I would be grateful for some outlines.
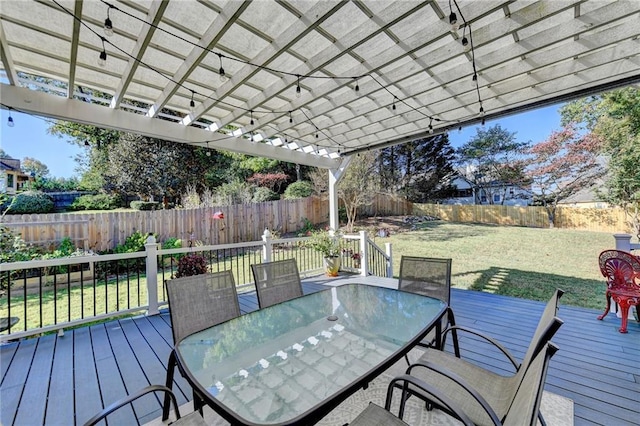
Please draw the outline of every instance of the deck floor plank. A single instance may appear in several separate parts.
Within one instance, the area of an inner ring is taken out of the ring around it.
[[[74,348],[73,362],[74,378],[74,394],[69,396],[74,402],[75,424],[83,424],[85,420],[89,419],[103,408],[102,398],[96,370],[96,363],[91,338],[90,327],[84,327],[73,330]]]
[[[127,367],[119,365],[116,361],[114,351],[114,346],[108,335],[108,329],[112,333],[123,333],[118,327],[113,327],[114,323],[111,322],[91,327],[91,336],[93,349],[95,354],[96,368],[100,390],[105,406],[117,400],[123,395],[127,395],[127,389],[124,382],[124,376],[121,369]],[[113,414],[111,421],[117,424],[125,424],[134,414],[130,406],[127,406]],[[89,418],[78,418],[79,423],[85,422]]]
[[[47,404],[45,423],[55,425],[69,424],[69,419],[74,418],[74,400],[68,396],[73,394],[73,334],[72,332],[61,338],[57,338],[51,374]]]
[[[40,418],[45,411],[44,424],[80,424],[109,403],[151,383],[164,383],[168,358],[172,345],[170,317],[164,308],[161,315],[132,317],[70,331],[61,337],[55,335],[0,344],[0,422],[4,425],[16,424],[32,411]],[[640,362],[640,325],[634,321],[629,321],[629,332],[626,336],[617,332],[620,320],[613,314],[601,321],[596,320],[599,311],[563,306],[562,301],[559,316],[566,322],[553,339],[561,349],[551,361],[546,389],[574,400],[575,425],[636,425],[640,416],[638,366]],[[458,325],[480,329],[505,345],[518,359],[522,358],[545,304],[485,293],[452,289],[452,303]],[[462,337],[466,358],[495,371],[510,375],[514,370],[504,357],[479,344],[478,338]],[[160,403],[151,399],[135,408],[141,423],[159,416]],[[305,294],[323,289],[326,285],[335,285],[341,281],[323,276],[302,280]],[[191,389],[185,379],[176,373],[174,387],[180,404],[191,399]],[[240,309],[244,313],[258,308],[255,292],[239,294]],[[118,423],[135,425],[133,410],[125,410]]]

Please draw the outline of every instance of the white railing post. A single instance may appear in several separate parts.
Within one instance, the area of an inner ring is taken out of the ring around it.
[[[387,270],[387,277],[390,277],[389,278],[393,277],[393,265],[392,248],[392,244],[390,243],[385,243],[385,251],[389,259],[388,261]]]
[[[629,252],[633,250],[640,250],[640,244],[632,243],[631,242],[632,235],[628,234],[613,234],[616,243],[615,248],[618,250]]]
[[[360,276],[368,276],[368,269],[369,271],[368,262],[368,238],[367,231],[360,231]]]
[[[262,236],[262,240],[264,241],[263,248],[263,263],[267,263],[272,261],[272,235],[267,227],[266,227]]]
[[[146,275],[148,299],[147,303],[148,307],[147,315],[154,315],[159,313],[158,304],[159,306],[158,297],[157,266],[157,245],[156,240],[153,234],[149,234],[145,244],[146,256]]]

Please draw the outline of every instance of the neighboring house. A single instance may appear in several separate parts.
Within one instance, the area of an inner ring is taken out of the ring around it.
[[[504,192],[505,187],[503,183],[496,182],[489,184],[495,191],[486,191],[475,186],[467,179],[463,175],[458,173],[451,181],[450,184],[454,189],[454,193],[451,197],[442,200],[442,204],[456,204],[461,205],[474,204],[489,205],[487,204],[517,206],[526,206],[532,204],[532,196],[529,189],[516,186],[507,186]],[[489,197],[492,197],[492,203]]]
[[[0,193],[14,194],[21,190],[26,182],[32,181],[35,179],[28,174],[22,172],[20,164],[20,160],[6,157],[0,157]]]
[[[570,207],[593,208],[608,208],[611,206],[606,201],[602,201],[598,196],[593,188],[586,188],[581,190],[575,194],[566,199],[559,202],[558,204],[559,206]]]

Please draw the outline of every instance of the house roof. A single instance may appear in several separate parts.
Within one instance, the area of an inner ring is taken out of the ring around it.
[[[2,157],[1,159],[0,157],[0,169],[4,170],[21,172],[20,164],[20,160],[6,157]]]
[[[44,0],[27,2],[3,1],[0,8],[0,49],[3,73],[1,107],[207,147],[229,150],[328,168],[338,167],[344,156],[441,132],[623,86],[637,85],[640,80],[640,1],[566,0],[549,1],[473,0],[405,1],[370,0],[338,1],[319,0],[247,1],[227,0],[167,1]],[[108,16],[115,34],[107,38],[102,28]],[[87,96],[87,87],[107,94],[104,99]],[[53,80],[37,81],[22,79],[19,72]],[[104,49],[106,57],[104,68],[97,63]],[[450,23],[451,13],[456,13],[456,29]],[[225,71],[226,81],[220,79],[220,67]]]

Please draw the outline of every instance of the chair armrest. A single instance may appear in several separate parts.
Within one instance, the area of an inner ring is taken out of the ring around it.
[[[452,412],[456,416],[460,416],[460,420],[467,418],[469,424],[473,424],[464,413],[456,406],[455,402],[452,401],[435,387],[415,377],[410,375],[410,371],[413,367],[420,366],[433,371],[449,379],[460,386],[472,398],[477,402],[487,414],[495,425],[502,425],[501,421],[493,409],[483,397],[464,379],[455,373],[447,369],[438,366],[429,362],[422,362],[411,365],[405,376],[411,377],[413,382],[420,383],[418,388],[422,389],[427,393],[433,396],[436,400],[430,400],[430,402]],[[419,393],[413,392],[406,385],[403,389],[403,401],[404,399],[404,393],[408,392],[417,396],[423,399]]]
[[[402,386],[402,395],[400,405],[400,417],[402,420],[402,414],[404,410],[404,406],[408,398],[406,396],[407,393],[412,394],[410,384],[435,398],[436,404],[444,408],[450,412],[466,426],[474,426],[474,424],[464,412],[449,398],[437,389],[418,378],[410,375],[403,375],[393,378],[388,387],[385,404],[385,408],[388,412],[391,406],[393,389],[397,382],[405,382]]]
[[[471,328],[460,326],[450,326],[445,329],[443,333],[443,342],[446,338],[446,334],[450,331],[460,331],[467,332],[471,334],[475,335],[483,339],[501,351],[509,360],[517,371],[520,365],[518,362],[510,353],[505,347],[496,340],[491,337]]]
[[[131,403],[137,399],[149,393],[160,391],[164,392],[170,396],[177,419],[181,418],[179,411],[176,398],[172,391],[167,387],[160,385],[150,385],[132,394],[113,403],[84,423],[84,426],[91,426],[96,424],[113,412],[122,407]]]

